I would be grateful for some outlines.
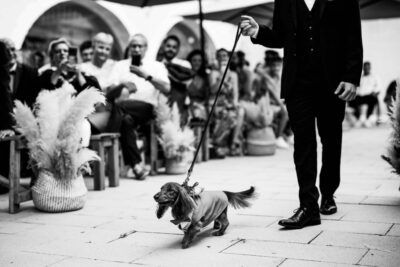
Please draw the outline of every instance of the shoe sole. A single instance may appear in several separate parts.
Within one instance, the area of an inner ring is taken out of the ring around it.
[[[337,208],[333,208],[332,210],[320,210],[320,213],[324,215],[331,215],[337,213]]]
[[[289,225],[285,225],[280,223],[278,223],[279,225],[285,227],[287,229],[301,229],[308,226],[312,226],[319,225],[321,224],[321,220],[320,219],[318,220],[313,220],[307,223],[302,226]]]

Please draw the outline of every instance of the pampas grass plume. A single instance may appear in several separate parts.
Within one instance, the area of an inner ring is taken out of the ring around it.
[[[393,102],[392,106],[391,106],[389,111],[389,115],[391,119],[392,131],[389,143],[389,146],[387,150],[387,155],[383,155],[382,158],[390,164],[393,168],[395,173],[400,174],[400,80],[398,80],[396,90],[396,98]]]
[[[83,91],[75,97],[73,95],[75,91],[71,85],[64,85],[60,89],[49,91],[42,91],[38,97],[35,106],[36,116],[29,108],[18,101],[15,104],[15,116],[17,123],[17,130],[27,139],[31,158],[40,170],[44,169],[52,173],[56,179],[74,179],[82,168],[86,169],[84,165],[89,161],[100,159],[95,152],[82,147],[80,132],[77,128],[86,117],[94,111],[95,104],[105,102],[105,96],[95,88],[90,88]]]

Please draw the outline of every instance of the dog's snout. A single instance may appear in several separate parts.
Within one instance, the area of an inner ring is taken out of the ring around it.
[[[153,198],[155,198],[153,199],[157,201],[159,199],[160,195],[160,193],[156,193],[158,194],[155,194]]]

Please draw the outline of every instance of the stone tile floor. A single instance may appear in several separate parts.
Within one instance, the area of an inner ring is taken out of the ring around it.
[[[85,208],[79,211],[61,214],[47,214],[35,210],[32,202],[25,203],[21,212],[14,215],[7,214],[8,196],[0,196],[0,266],[122,266],[142,265],[150,266],[322,266],[400,266],[400,194],[399,190],[400,178],[393,174],[387,164],[379,156],[384,153],[390,131],[389,126],[369,129],[353,129],[344,133],[342,181],[341,186],[336,195],[339,209],[337,214],[323,217],[322,225],[291,231],[282,230],[277,224],[278,220],[291,214],[297,207],[297,185],[292,159],[292,150],[278,150],[276,155],[271,157],[244,157],[214,160],[196,165],[192,181],[198,181],[205,189],[237,191],[246,189],[251,185],[257,186],[258,196],[251,208],[240,210],[229,209],[230,225],[225,236],[219,237],[211,236],[209,228],[205,229],[188,250],[180,249],[182,234],[169,220],[170,215],[158,221],[155,216],[156,205],[152,198],[162,184],[168,181],[182,182],[186,175],[149,177],[146,181],[122,179],[120,187],[99,192],[90,190]],[[124,238],[118,238],[122,233],[133,233]],[[92,188],[91,180],[87,180],[88,188]]]

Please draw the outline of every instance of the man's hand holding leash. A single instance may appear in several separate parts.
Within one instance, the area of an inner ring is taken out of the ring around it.
[[[259,26],[257,22],[252,17],[244,15],[242,15],[241,18],[240,27],[242,31],[242,35],[245,36],[249,36],[254,38],[257,37],[258,32],[259,30]]]

